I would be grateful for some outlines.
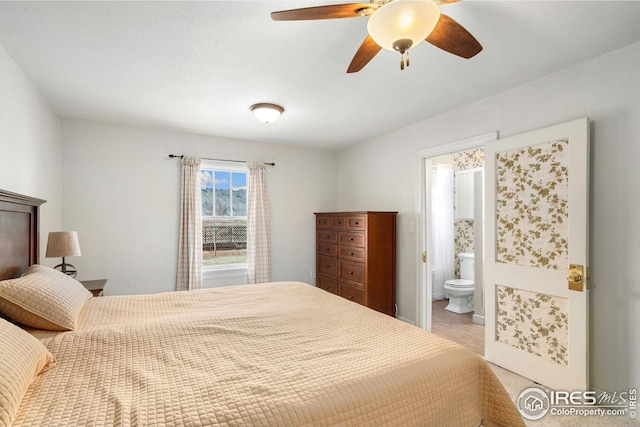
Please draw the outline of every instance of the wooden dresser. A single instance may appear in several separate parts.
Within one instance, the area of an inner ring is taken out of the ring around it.
[[[316,213],[316,256],[317,278],[316,286],[320,288],[394,317],[396,313],[395,299],[396,289],[396,222],[397,212],[362,212],[338,212]]]

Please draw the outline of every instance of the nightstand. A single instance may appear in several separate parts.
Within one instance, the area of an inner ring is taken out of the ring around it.
[[[92,292],[94,297],[101,296],[105,286],[108,279],[97,279],[93,280],[86,280],[80,281],[85,287],[87,289]]]

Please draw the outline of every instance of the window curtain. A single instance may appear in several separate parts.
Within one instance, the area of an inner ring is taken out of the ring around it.
[[[181,186],[181,195],[179,237],[177,276],[176,287],[177,291],[198,289],[202,288],[202,225],[200,171],[201,159],[193,157],[184,157],[182,161]]]
[[[248,283],[251,284],[267,282],[271,281],[270,223],[270,215],[267,190],[266,185],[266,165],[262,162],[247,162],[247,167],[249,171],[249,175],[247,209],[247,265]]]
[[[432,232],[434,247],[433,284],[433,299],[437,300],[445,298],[444,284],[446,280],[455,278],[455,259],[454,208],[454,172],[450,166],[438,164],[437,169],[433,174],[434,179],[432,213],[433,213]]]

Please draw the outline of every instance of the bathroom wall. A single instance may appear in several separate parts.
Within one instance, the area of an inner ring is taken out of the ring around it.
[[[455,170],[464,170],[478,168],[484,166],[485,155],[484,154],[484,148],[479,148],[453,153],[453,157],[454,165]]]

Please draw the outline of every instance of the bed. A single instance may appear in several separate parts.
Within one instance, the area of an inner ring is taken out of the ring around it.
[[[0,385],[0,425],[25,426],[434,426],[525,426],[507,393],[483,359],[455,344],[392,318],[298,281],[146,295],[90,297],[78,282],[52,269],[36,265],[37,252],[14,269],[5,262],[0,290],[0,309],[5,317],[19,320],[20,328],[1,318],[0,381],[18,382],[13,396],[4,397],[5,383]],[[8,212],[6,204],[0,207],[0,239],[4,239],[3,216]],[[6,305],[9,299],[14,305],[31,304],[27,314]],[[37,242],[37,226],[23,237]],[[36,320],[29,318],[43,306],[49,306]],[[13,374],[27,364],[27,374]],[[21,292],[34,293],[22,298]]]

